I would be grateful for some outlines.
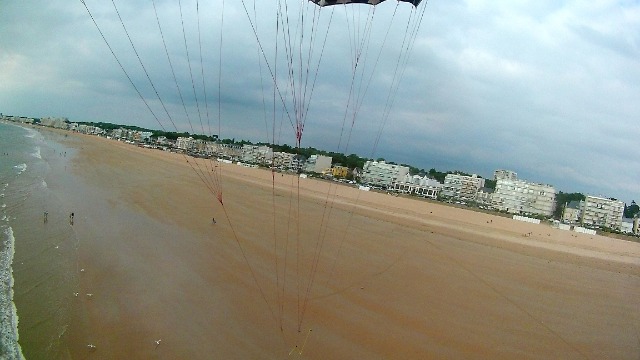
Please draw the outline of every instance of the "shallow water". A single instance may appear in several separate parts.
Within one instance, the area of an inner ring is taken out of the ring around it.
[[[69,223],[64,203],[51,190],[47,181],[59,171],[64,171],[71,154],[70,150],[53,140],[49,134],[45,137],[37,130],[19,127],[12,124],[0,123],[0,241],[0,277],[2,284],[0,288],[0,312],[3,321],[0,330],[0,359],[54,359],[64,357],[64,336],[70,321],[70,306],[74,290],[77,286],[76,257],[77,248],[73,228]]]

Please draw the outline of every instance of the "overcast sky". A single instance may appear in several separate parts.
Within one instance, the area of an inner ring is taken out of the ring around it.
[[[522,179],[554,185],[558,190],[618,198],[628,203],[640,200],[640,10],[639,1],[544,1],[424,0],[413,13],[411,4],[400,3],[395,18],[396,1],[389,0],[375,7],[370,40],[357,69],[365,69],[364,84],[369,84],[349,139],[350,117],[343,127],[353,68],[350,37],[361,38],[367,25],[368,4],[322,8],[316,32],[298,30],[297,19],[300,3],[307,11],[315,5],[303,1],[289,0],[289,32],[316,36],[310,65],[322,57],[302,138],[302,146],[352,153],[440,171],[460,170],[490,178],[495,169],[513,169]],[[291,101],[283,65],[273,60],[277,43],[280,59],[285,50],[280,36],[275,35],[276,0],[259,2],[252,28],[240,0],[226,1],[222,18],[222,0],[201,1],[199,9],[201,33],[198,37],[195,0],[182,0],[182,19],[177,1],[155,1],[167,48],[178,82],[176,86],[159,31],[152,0],[116,0],[116,4],[145,67],[163,102],[159,102],[132,50],[111,1],[86,0],[87,5],[121,63],[160,121],[156,120],[116,62],[81,1],[54,0],[46,1],[3,1],[0,5],[0,112],[9,115],[68,117],[71,121],[102,121],[176,130],[209,133],[207,122],[221,137],[271,142],[272,126],[276,124],[276,142],[294,145],[296,136],[291,122],[280,110],[274,115],[272,71],[280,81],[276,107]],[[408,62],[398,61],[410,16],[415,16],[426,10]],[[392,85],[397,63],[404,75],[396,93]],[[388,117],[384,118],[384,104],[390,93],[396,97]],[[187,38],[193,83],[189,74],[184,38]],[[259,51],[253,28],[269,62],[268,67]],[[244,0],[253,17],[253,0]],[[197,112],[196,98],[203,119],[202,126]],[[379,143],[374,139],[384,123]],[[322,46],[330,18],[329,36]]]

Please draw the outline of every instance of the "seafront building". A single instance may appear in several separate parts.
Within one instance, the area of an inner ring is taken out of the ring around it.
[[[552,216],[555,208],[555,200],[556,190],[550,185],[541,184],[528,182],[523,180],[517,180],[501,179],[496,182],[496,187],[492,197],[492,205],[496,210],[510,213],[521,214],[530,214],[548,216]]]
[[[494,189],[489,188],[485,187],[481,187],[477,192],[475,200],[477,206],[479,206],[485,208],[490,208],[492,205],[492,201],[494,190]]]
[[[331,174],[333,177],[340,178],[345,178],[348,176],[349,172],[349,168],[344,166],[338,165],[331,167]]]
[[[191,150],[195,148],[195,139],[192,137],[178,137],[176,141],[176,148],[187,151]]]
[[[41,118],[40,121],[41,125],[44,126],[60,129],[68,129],[69,127],[67,118],[55,118],[48,117],[44,118]],[[100,132],[95,134],[98,134],[102,133],[102,129],[100,129]]]
[[[463,201],[475,201],[478,190],[485,186],[485,179],[479,177],[475,174],[470,176],[457,174],[447,174],[444,181],[442,192],[442,196]]]
[[[622,220],[624,209],[624,204],[622,201],[593,196],[586,196],[585,200],[582,205],[582,214],[581,223],[583,226],[596,227],[605,227],[620,230],[622,226]]]
[[[253,145],[245,144],[242,148],[242,161],[253,164],[263,164],[272,163],[274,155],[273,151],[270,147],[262,145]]]
[[[332,161],[332,157],[321,155],[311,155],[307,160],[303,169],[307,172],[322,173],[326,171],[331,168]]]
[[[388,190],[406,194],[414,194],[421,197],[436,199],[443,186],[443,185],[436,180],[426,176],[422,177],[418,175],[411,175],[407,173],[401,180],[394,181]]]
[[[579,223],[582,216],[582,211],[583,201],[572,201],[564,205],[562,217],[562,221],[570,224],[575,223]]]
[[[304,156],[298,154],[294,154],[283,152],[273,152],[273,166],[278,169],[282,170],[299,171],[303,169],[303,166],[306,160]]]
[[[509,170],[508,170],[499,169],[494,171],[494,180],[504,180],[502,179],[509,180],[517,180],[517,173],[513,171]]]
[[[477,205],[517,214],[552,216],[556,205],[555,200],[556,190],[550,185],[531,183],[524,180],[518,180],[516,172],[502,169],[494,170],[495,190],[484,187],[484,179],[475,175],[469,176],[454,174],[447,174],[444,185],[425,176],[410,175],[408,166],[389,164],[382,161],[367,161],[363,169],[353,169],[352,174],[364,184],[384,188],[393,191],[436,199],[440,196],[473,202]],[[121,128],[106,132],[102,128],[85,124],[71,123],[65,118],[54,118],[50,117],[38,119],[0,114],[0,120],[22,123],[28,123],[90,134],[110,137],[136,144],[147,143],[158,148],[171,151],[176,148],[195,156],[218,156],[219,161],[243,161],[255,164],[272,165],[282,170],[306,171],[332,175],[336,177],[346,177],[349,169],[338,165],[331,167],[332,158],[314,154],[305,162],[304,157],[295,154],[283,153],[274,153],[269,146],[226,144],[209,141],[197,140],[192,137],[181,137],[174,141],[162,136],[152,140],[153,132],[132,130]],[[593,196],[587,196],[585,200],[563,204],[562,222],[594,228],[606,228],[639,234],[639,219],[623,219],[624,205],[622,201]]]
[[[409,168],[401,165],[389,164],[384,161],[367,161],[364,166],[360,175],[360,179],[362,183],[374,186],[377,186],[386,188],[392,185],[393,182],[405,178],[403,177],[409,173]]]

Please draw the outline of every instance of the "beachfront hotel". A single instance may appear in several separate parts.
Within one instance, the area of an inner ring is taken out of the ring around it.
[[[556,190],[552,186],[543,184],[533,183],[522,180],[517,180],[501,179],[497,181],[495,190],[492,196],[492,205],[496,210],[519,214],[531,214],[547,216],[552,216],[555,209],[555,200]]]
[[[436,199],[443,186],[443,185],[436,180],[428,177],[426,175],[422,177],[418,175],[414,175],[406,174],[401,180],[395,181],[392,184],[389,188],[389,190],[406,194],[414,194],[421,197]]]
[[[321,155],[311,155],[307,160],[304,168],[306,172],[322,173],[326,171],[331,168],[332,161],[332,157]]]
[[[605,227],[613,229],[621,229],[624,209],[624,204],[622,201],[587,195],[582,205],[581,213],[582,212],[581,224],[585,226],[596,227]]]
[[[508,170],[499,169],[494,171],[494,180],[500,180],[504,179],[511,180],[517,180],[517,173],[513,171],[509,170]]]
[[[393,182],[403,178],[405,175],[409,174],[409,168],[405,166],[386,163],[385,161],[367,161],[364,166],[360,176],[361,182],[365,184],[387,188],[392,185]]]
[[[442,191],[442,195],[446,197],[453,198],[463,201],[475,201],[478,190],[485,186],[485,179],[479,177],[475,174],[471,175],[471,176],[455,174],[446,174]]]

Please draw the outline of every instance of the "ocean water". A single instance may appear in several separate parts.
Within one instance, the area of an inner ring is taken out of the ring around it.
[[[77,245],[73,228],[69,223],[64,204],[49,187],[47,183],[59,171],[65,170],[71,151],[52,138],[55,134],[42,134],[38,130],[0,122],[0,359],[58,359],[66,357],[65,334],[69,325],[73,291],[78,285],[77,268]]]

